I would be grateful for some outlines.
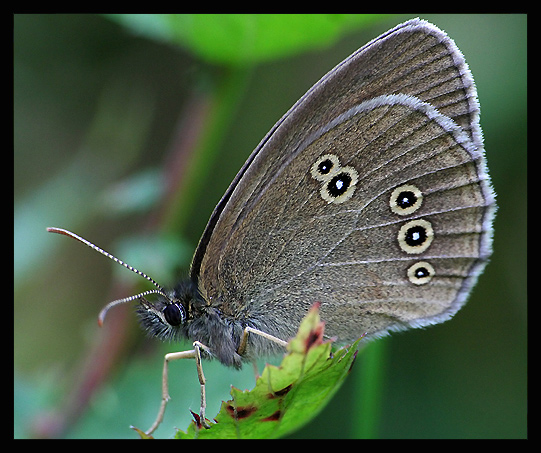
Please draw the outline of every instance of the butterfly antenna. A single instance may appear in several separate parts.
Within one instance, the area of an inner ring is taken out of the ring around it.
[[[114,306],[131,301],[150,294],[160,294],[169,300],[169,298],[162,287],[153,279],[146,274],[131,266],[104,250],[92,243],[74,233],[64,229],[53,227],[48,227],[46,231],[54,233],[62,234],[77,240],[128,269],[144,278],[153,284],[158,289],[150,290],[125,298],[116,300],[109,303],[101,310],[98,319],[98,324],[102,326],[107,311]]]

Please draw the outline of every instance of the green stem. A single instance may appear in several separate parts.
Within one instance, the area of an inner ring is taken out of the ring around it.
[[[359,383],[355,397],[355,403],[353,413],[353,419],[356,420],[352,434],[353,438],[369,439],[378,437],[378,429],[381,418],[381,413],[383,389],[385,384],[386,356],[387,343],[386,339],[380,339],[366,346],[366,348],[358,357],[362,362],[358,365],[360,370]]]
[[[183,231],[196,207],[196,203],[209,180],[209,173],[212,167],[212,163],[220,151],[220,146],[226,133],[229,128],[246,87],[251,73],[251,69],[243,68],[231,68],[226,70],[217,87],[210,93],[205,101],[207,105],[207,112],[198,135],[180,187],[176,190],[167,206],[163,221],[163,231],[170,232],[176,232]]]

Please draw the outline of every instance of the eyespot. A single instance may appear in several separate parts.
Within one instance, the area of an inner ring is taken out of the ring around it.
[[[351,198],[355,190],[355,186],[358,181],[358,172],[352,167],[346,166],[348,167],[341,167],[339,172],[324,183],[321,188],[320,192],[323,199],[330,203],[334,203],[341,204]]]
[[[435,273],[433,266],[429,262],[421,261],[414,264],[408,268],[407,273],[408,278],[410,282],[416,285],[422,285],[426,284],[434,277]]]
[[[332,154],[327,154],[320,156],[312,166],[311,169],[311,175],[317,180],[324,182],[329,180],[333,175],[339,171],[340,167],[339,159],[336,155]]]
[[[422,193],[415,185],[405,184],[394,189],[390,197],[390,207],[393,212],[399,215],[409,215],[416,211],[421,207],[423,199]]]
[[[428,249],[428,248],[432,242],[434,236],[434,232],[431,223],[423,219],[417,219],[405,223],[400,229],[397,237],[401,249],[407,253],[412,254],[418,254],[423,252]]]

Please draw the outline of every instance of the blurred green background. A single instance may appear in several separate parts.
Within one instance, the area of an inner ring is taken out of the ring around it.
[[[286,110],[325,73],[366,42],[400,22],[419,15],[446,31],[465,55],[478,87],[488,162],[498,200],[493,257],[464,309],[450,322],[432,328],[397,334],[369,345],[360,355],[347,383],[319,416],[292,437],[321,438],[526,438],[527,391],[526,376],[526,15],[455,15],[414,14],[381,16],[287,17],[226,17],[204,16],[114,18],[96,15],[14,15],[14,437],[136,437],[129,425],[147,429],[159,408],[162,354],[190,346],[163,344],[143,337],[130,306],[112,309],[101,330],[97,325],[97,314],[105,303],[147,287],[136,276],[79,243],[44,231],[48,225],[71,229],[154,277],[164,286],[185,275],[195,246],[216,203],[251,151]],[[190,360],[170,366],[170,403],[157,437],[173,437],[175,427],[185,429],[200,403],[195,365]],[[238,373],[213,362],[206,364],[208,416],[216,413],[222,400],[228,399],[230,384],[243,389],[254,386],[251,366]]]

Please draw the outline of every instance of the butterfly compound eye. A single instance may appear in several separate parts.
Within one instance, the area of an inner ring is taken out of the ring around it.
[[[186,318],[184,308],[178,303],[174,303],[166,306],[163,312],[166,321],[172,326],[177,326],[182,324]]]

